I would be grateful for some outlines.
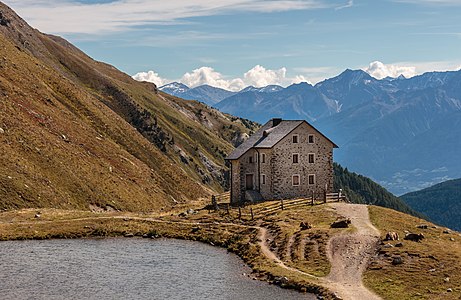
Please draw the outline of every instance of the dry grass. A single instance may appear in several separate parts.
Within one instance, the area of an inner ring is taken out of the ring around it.
[[[430,223],[393,210],[371,206],[370,215],[372,221],[381,232],[383,239],[386,232],[392,231],[399,233],[403,247],[386,248],[381,246],[378,256],[374,258],[365,274],[365,284],[386,299],[460,299],[461,291],[461,236],[458,232],[443,233],[446,228],[437,227]],[[416,242],[403,240],[405,231],[424,234],[425,238],[420,242]],[[403,258],[403,264],[397,265],[392,264],[393,258],[398,256]],[[420,229],[415,226],[425,224],[429,225],[429,229]],[[397,241],[383,243],[397,244]],[[447,292],[449,288],[453,292]]]
[[[208,196],[214,191],[221,191],[226,167],[222,157],[232,149],[231,141],[234,135],[242,132],[249,133],[257,124],[244,125],[240,119],[233,119],[197,102],[182,100],[165,95],[155,94],[153,85],[134,81],[131,77],[104,63],[96,62],[62,39],[42,34],[31,28],[0,2],[0,11],[9,24],[0,28],[0,140],[0,210],[24,208],[52,208],[88,210],[90,205],[109,206],[119,210],[149,212],[172,208],[186,202]],[[162,152],[158,144],[163,143],[165,147]]]

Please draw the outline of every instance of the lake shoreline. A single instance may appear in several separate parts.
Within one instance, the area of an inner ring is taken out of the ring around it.
[[[219,247],[224,248],[240,257],[252,270],[251,278],[267,282],[288,289],[292,289],[302,293],[309,293],[314,294],[321,299],[335,299],[334,295],[325,288],[312,282],[292,278],[291,274],[279,269],[261,253],[258,244],[258,231],[253,228],[249,228],[236,224],[224,223],[215,221],[213,217],[205,218],[199,222],[188,222],[188,218],[178,218],[174,215],[155,217],[130,213],[125,214],[117,213],[96,213],[77,211],[45,210],[29,210],[10,212],[10,222],[0,222],[1,233],[0,240],[32,240],[55,239],[100,238],[112,237],[169,238],[196,241]]]

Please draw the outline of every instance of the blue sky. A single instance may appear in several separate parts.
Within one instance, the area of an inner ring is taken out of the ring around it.
[[[33,26],[44,32],[61,35],[94,58],[111,64],[131,75],[139,74],[135,78],[153,81],[160,85],[175,80],[194,86],[205,83],[229,89],[237,90],[248,85],[262,86],[269,84],[289,85],[294,82],[306,81],[314,83],[336,75],[345,69],[364,69],[377,78],[402,74],[408,77],[434,70],[458,70],[461,66],[461,21],[461,0],[291,0],[279,1],[245,0],[170,0],[166,1],[134,0],[3,0]]]

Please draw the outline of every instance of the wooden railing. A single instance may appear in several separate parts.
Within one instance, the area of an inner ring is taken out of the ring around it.
[[[238,209],[238,219],[249,219],[253,220],[255,218],[264,217],[282,210],[297,208],[305,206],[310,206],[322,204],[329,202],[338,202],[343,201],[348,202],[347,197],[340,192],[338,193],[324,193],[322,199],[316,198],[314,194],[311,198],[304,198],[285,200],[278,200],[266,201],[262,204],[258,202],[259,206],[254,206],[248,203],[234,207],[230,206],[230,192],[224,193],[212,196],[211,210],[223,210],[228,214],[234,213]]]

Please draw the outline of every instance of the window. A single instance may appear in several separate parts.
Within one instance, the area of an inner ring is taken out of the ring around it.
[[[249,156],[249,160],[248,161],[249,163],[253,163],[253,156],[251,156],[253,155]]]
[[[314,135],[313,134],[309,134],[308,137],[308,143],[311,144],[315,143]]]
[[[298,143],[298,135],[293,135],[292,138],[293,143]]]
[[[297,154],[293,154],[292,157],[292,162],[294,163],[298,163],[299,161],[299,154],[295,153]]]
[[[309,174],[308,177],[308,184],[310,185],[314,185],[315,183],[315,175],[313,174]]]
[[[261,174],[261,184],[264,184],[265,186],[266,182],[266,175],[265,174]]]
[[[315,161],[315,154],[313,153],[309,153],[308,156],[308,162],[310,163],[314,163]]]
[[[266,154],[264,153],[262,153],[261,156],[261,163],[265,163],[266,158]]]
[[[293,175],[292,178],[292,185],[295,186],[299,186],[300,184],[300,176],[298,175]]]

